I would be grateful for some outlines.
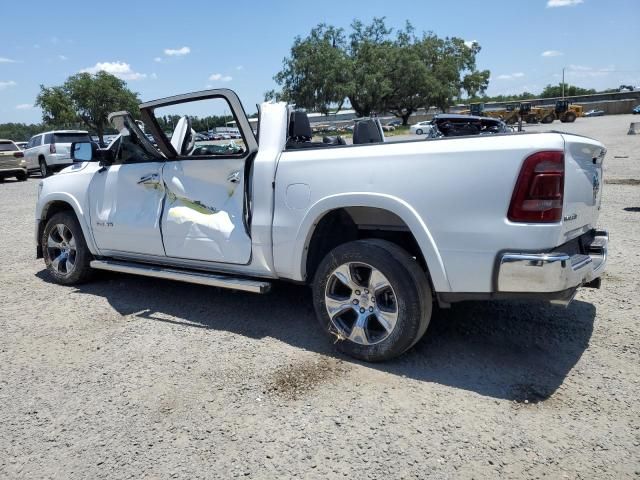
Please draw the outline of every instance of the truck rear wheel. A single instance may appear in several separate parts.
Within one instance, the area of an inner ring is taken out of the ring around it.
[[[79,223],[74,214],[68,210],[54,214],[47,222],[42,234],[41,243],[44,260],[49,274],[56,282],[65,285],[71,285],[81,283],[89,278],[92,272],[90,266],[91,254],[87,246]]]
[[[389,241],[372,239],[349,242],[334,248],[320,263],[312,285],[315,312],[322,327],[336,342],[338,349],[349,356],[366,361],[383,361],[399,356],[414,345],[424,334],[430,321],[433,300],[426,275],[414,259],[405,251]]]
[[[564,123],[573,123],[576,119],[576,115],[574,112],[570,111],[566,113],[561,120]]]

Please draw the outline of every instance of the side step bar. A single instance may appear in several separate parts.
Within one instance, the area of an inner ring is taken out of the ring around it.
[[[176,269],[159,266],[129,262],[106,260],[94,260],[90,262],[91,268],[164,279],[237,290],[261,294],[269,291],[271,284],[265,281],[247,279],[209,273]]]

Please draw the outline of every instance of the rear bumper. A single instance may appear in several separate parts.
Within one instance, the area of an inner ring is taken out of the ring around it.
[[[606,265],[608,245],[608,231],[593,231],[584,247],[584,253],[572,253],[560,251],[556,251],[541,253],[521,253],[511,252],[500,254],[497,281],[497,292],[532,293],[548,293],[574,290],[582,285],[599,287],[600,282],[599,278],[603,273]]]
[[[50,154],[45,157],[48,166],[64,167],[73,164],[73,161],[68,154]]]
[[[12,176],[18,174],[26,174],[27,170],[26,166],[24,167],[0,167],[0,176]]]

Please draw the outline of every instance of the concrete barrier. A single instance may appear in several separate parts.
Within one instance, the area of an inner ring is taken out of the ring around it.
[[[630,125],[628,132],[628,135],[631,135],[640,134],[640,122],[631,122]]]

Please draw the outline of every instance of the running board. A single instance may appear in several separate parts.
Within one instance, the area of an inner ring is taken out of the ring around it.
[[[204,285],[222,288],[232,289],[261,294],[269,291],[271,284],[265,281],[247,279],[207,273],[203,272],[182,270],[146,264],[108,260],[94,260],[90,262],[90,268],[144,276],[171,280]]]

